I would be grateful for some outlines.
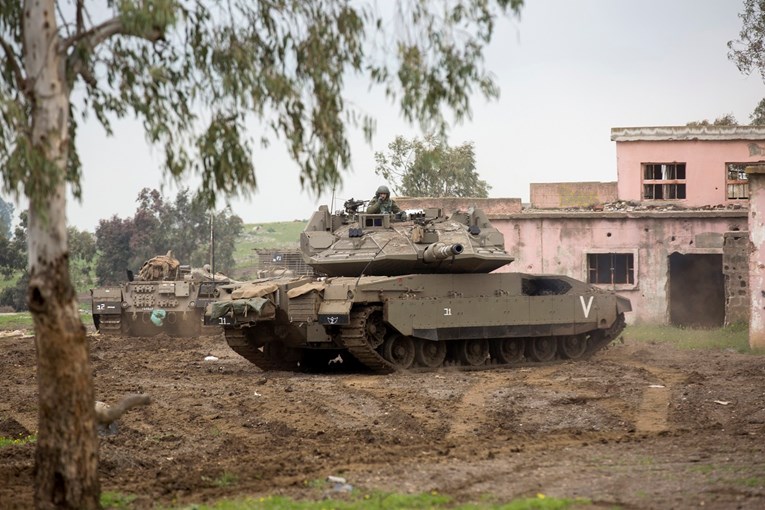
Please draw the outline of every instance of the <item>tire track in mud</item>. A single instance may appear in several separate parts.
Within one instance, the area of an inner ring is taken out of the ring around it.
[[[466,388],[458,402],[453,407],[446,439],[454,441],[467,435],[487,421],[486,404],[487,398],[491,397],[497,389],[511,384],[512,380],[517,377],[517,373],[502,371],[487,371],[474,374],[470,385]],[[538,378],[543,378],[557,368],[555,367],[541,367],[532,369]],[[523,383],[529,383],[526,378]]]
[[[684,374],[675,370],[659,368],[648,364],[632,361],[622,361],[621,364],[628,367],[645,370],[656,378],[656,382],[652,382],[645,388],[634,418],[635,432],[653,434],[659,434],[672,429],[669,420],[669,409],[673,387],[684,380]]]
[[[368,411],[373,411],[368,417],[366,426],[372,426],[379,432],[393,436],[408,436],[410,440],[416,437],[426,440],[431,440],[442,435],[442,414],[435,412],[433,407],[422,403],[431,401],[433,397],[432,393],[434,385],[414,385],[409,383],[409,374],[401,373],[385,376],[345,376],[342,381],[348,395],[355,395],[355,399],[367,403]],[[374,419],[373,423],[368,423]]]

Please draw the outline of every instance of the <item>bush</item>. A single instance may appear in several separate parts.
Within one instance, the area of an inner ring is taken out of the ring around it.
[[[17,311],[26,311],[28,308],[26,300],[29,275],[25,271],[21,278],[19,278],[15,285],[4,289],[0,293],[0,307],[7,308]]]

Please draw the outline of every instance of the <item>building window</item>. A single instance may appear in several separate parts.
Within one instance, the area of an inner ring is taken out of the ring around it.
[[[605,284],[609,285],[622,284],[627,284],[634,285],[635,281],[634,260],[634,253],[604,253],[592,254],[587,254],[588,278],[588,282],[592,284]]]
[[[745,170],[746,163],[726,163],[727,179],[727,197],[729,200],[744,199],[749,199],[749,189],[747,177]]]
[[[686,198],[686,163],[643,163],[643,199],[648,200],[659,200],[682,199]]]

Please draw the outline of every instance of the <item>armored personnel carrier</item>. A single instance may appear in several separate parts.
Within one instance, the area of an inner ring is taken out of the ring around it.
[[[409,368],[434,369],[445,365],[476,368],[589,357],[615,339],[625,326],[624,313],[632,309],[628,299],[565,276],[490,272],[514,260],[504,249],[504,238],[479,208],[446,216],[437,208],[405,215],[359,213],[360,202],[348,201],[344,210],[332,215],[324,205],[312,217],[301,237],[301,249],[307,263],[328,277],[270,278],[221,287],[221,299],[207,308],[210,318],[222,324],[228,344],[238,353],[265,370],[300,370],[352,360],[374,372],[383,373]]]
[[[207,304],[217,299],[217,289],[219,285],[232,283],[230,279],[220,274],[213,275],[207,267],[193,270],[188,266],[183,265],[169,253],[155,257],[144,263],[136,277],[128,272],[128,281],[120,286],[109,286],[91,289],[93,322],[99,333],[111,335],[150,336],[162,333],[172,336],[199,336],[203,324],[204,310]]]

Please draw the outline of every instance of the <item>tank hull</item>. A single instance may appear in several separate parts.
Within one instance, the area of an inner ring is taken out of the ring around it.
[[[342,360],[378,373],[409,369],[430,370],[453,365],[478,368],[589,357],[615,339],[624,327],[624,313],[631,309],[627,299],[567,277],[516,273],[493,274],[416,274],[412,275],[285,279],[251,283],[252,292],[224,293],[221,303],[239,302],[239,307],[230,306],[226,312],[208,310],[212,319],[221,321],[229,346],[265,370],[304,370],[308,368],[331,368]],[[243,303],[242,295],[255,296],[267,311],[256,314]]]
[[[205,306],[214,299],[212,288],[208,289],[212,284],[186,281],[137,281],[126,283],[120,286],[103,287],[91,289],[93,322],[98,332],[107,335],[138,336],[152,336],[160,334],[176,337],[195,337],[201,335],[203,323]]]

